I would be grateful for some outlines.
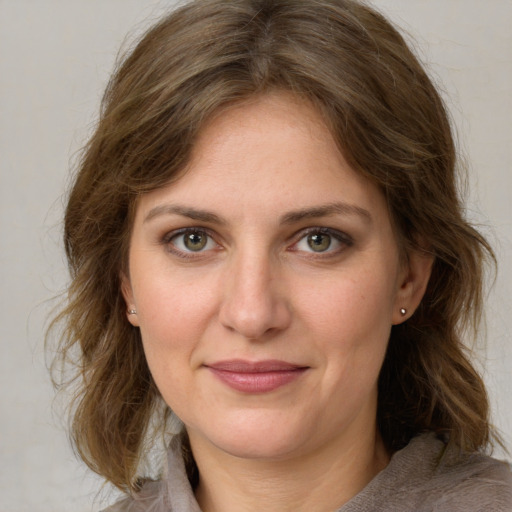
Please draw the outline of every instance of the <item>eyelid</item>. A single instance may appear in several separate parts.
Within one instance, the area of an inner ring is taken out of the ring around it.
[[[161,243],[166,246],[168,251],[173,254],[184,259],[197,258],[202,256],[214,249],[209,249],[198,251],[184,251],[180,249],[172,243],[173,239],[187,233],[198,233],[203,234],[213,241],[217,249],[223,247],[217,242],[216,237],[208,228],[193,226],[188,226],[167,232],[161,239]]]
[[[355,243],[351,236],[344,232],[333,228],[315,226],[303,229],[296,233],[292,238],[293,242],[288,250],[295,251],[300,251],[296,247],[298,243],[311,234],[322,234],[329,235],[340,243],[344,245],[344,247],[338,249],[328,250],[316,253],[313,251],[309,252],[315,257],[325,257],[337,254],[345,249],[345,248],[350,247]]]
[[[208,228],[200,226],[188,226],[166,232],[161,239],[161,243],[166,246],[169,252],[182,258],[187,259],[203,257],[208,253],[216,249],[222,249],[223,247],[218,241],[218,235]],[[300,230],[290,237],[291,243],[286,250],[293,252],[306,252],[296,248],[297,244],[306,237],[311,234],[324,234],[331,237],[344,246],[336,249],[329,249],[323,252],[306,251],[311,256],[319,258],[333,256],[343,251],[354,244],[353,238],[345,232],[330,227],[312,226]],[[186,233],[202,233],[209,237],[215,244],[216,248],[197,251],[183,251],[170,242],[175,238]]]

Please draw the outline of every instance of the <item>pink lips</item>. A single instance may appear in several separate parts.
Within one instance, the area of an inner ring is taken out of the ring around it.
[[[299,378],[309,368],[277,360],[269,360],[254,362],[239,360],[228,360],[206,365],[211,372],[224,383],[233,389],[247,393],[263,393],[275,390]]]

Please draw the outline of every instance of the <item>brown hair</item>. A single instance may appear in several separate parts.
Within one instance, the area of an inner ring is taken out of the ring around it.
[[[79,383],[72,428],[75,445],[86,464],[125,491],[136,486],[137,467],[144,454],[150,419],[165,425],[169,410],[159,407],[161,400],[145,360],[139,331],[126,321],[126,306],[120,293],[120,273],[125,269],[133,214],[138,196],[178,178],[188,159],[199,129],[214,112],[229,104],[276,89],[288,90],[313,103],[323,114],[341,150],[353,168],[370,178],[383,191],[404,252],[427,247],[435,257],[432,276],[421,306],[407,322],[393,328],[379,383],[378,425],[389,450],[401,449],[415,434],[428,430],[442,434],[464,450],[479,450],[489,442],[488,403],[483,382],[469,361],[461,337],[477,324],[482,304],[483,259],[493,255],[485,239],[466,222],[457,189],[456,154],[448,117],[438,92],[401,36],[379,13],[354,0],[200,0],[184,5],[150,29],[113,75],[104,97],[99,123],[82,157],[66,209],[64,241],[72,278],[67,305],[56,321],[65,325],[60,347],[61,361],[75,354],[75,372]]]

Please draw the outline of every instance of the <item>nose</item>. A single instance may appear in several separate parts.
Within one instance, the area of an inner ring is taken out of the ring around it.
[[[241,255],[232,262],[226,270],[223,285],[223,298],[219,314],[220,321],[226,329],[237,333],[247,339],[261,341],[285,329],[289,326],[292,317],[290,303],[285,295],[285,291],[279,275],[279,262],[273,265],[269,257],[262,254],[258,256]]]

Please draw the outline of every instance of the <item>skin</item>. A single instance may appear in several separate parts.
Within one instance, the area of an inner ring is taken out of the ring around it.
[[[129,255],[129,275],[123,276],[123,292],[128,308],[138,311],[127,318],[140,329],[148,363],[161,395],[186,426],[201,477],[196,496],[203,511],[295,510],[333,511],[354,496],[390,461],[376,428],[377,382],[392,325],[405,321],[420,303],[429,277],[431,261],[418,253],[409,254],[404,265],[382,193],[348,166],[318,112],[311,105],[286,93],[275,93],[253,99],[220,112],[202,129],[186,173],[177,182],[142,196],[136,209]],[[305,368],[295,380],[267,393],[247,393],[233,389],[218,378],[208,365],[235,358],[247,361],[282,360]],[[187,227],[194,243],[192,251],[180,231]]]

